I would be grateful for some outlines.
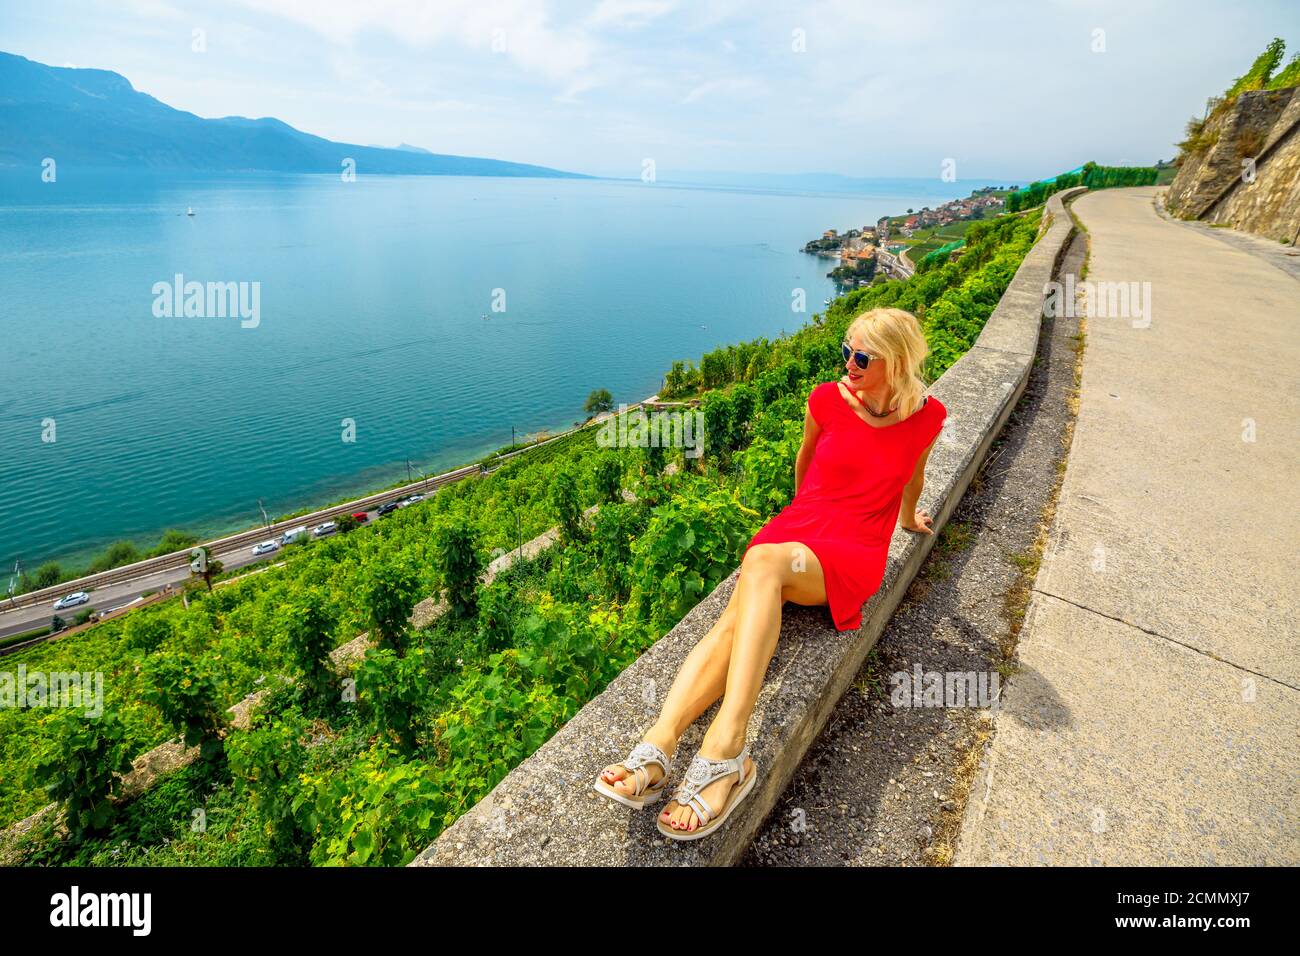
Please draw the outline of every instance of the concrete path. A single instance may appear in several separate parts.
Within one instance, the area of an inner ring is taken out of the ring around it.
[[[1153,187],[1088,193],[1074,203],[1074,213],[1091,234],[1090,283],[1136,283],[1146,306],[1123,318],[1089,314],[1078,420],[1055,522],[1019,646],[1020,671],[1004,694],[993,740],[967,806],[955,862],[959,864],[1300,864],[1300,617],[1296,563],[1300,550],[1300,281],[1250,250],[1156,215]],[[1090,291],[1094,308],[1107,297],[1105,287]]]

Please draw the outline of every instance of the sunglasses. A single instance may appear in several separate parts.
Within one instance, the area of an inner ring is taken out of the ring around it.
[[[870,362],[876,357],[862,351],[853,349],[848,342],[842,342],[842,354],[845,362],[852,356],[855,363],[860,369],[864,369],[868,368]]]

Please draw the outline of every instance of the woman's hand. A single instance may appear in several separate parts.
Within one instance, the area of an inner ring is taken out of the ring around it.
[[[907,530],[920,533],[933,534],[933,530],[929,526],[932,521],[931,516],[923,509],[917,509],[914,514],[914,517],[911,523],[904,521],[900,522],[902,527]]]

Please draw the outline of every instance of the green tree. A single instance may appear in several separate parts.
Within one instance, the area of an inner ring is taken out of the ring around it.
[[[802,424],[797,421],[779,422],[783,432],[775,439],[760,435],[737,457],[741,472],[740,495],[743,502],[764,517],[774,514],[791,502],[794,492],[794,462],[802,436]]]
[[[499,580],[480,587],[476,622],[478,639],[482,650],[489,654],[506,648],[511,645],[520,599],[513,589]]]
[[[611,411],[614,406],[613,397],[608,389],[602,388],[591,391],[584,404],[584,410],[590,415]]]
[[[1284,68],[1276,73],[1269,82],[1268,88],[1273,90],[1284,89],[1300,85],[1300,52],[1294,53]]]
[[[90,574],[98,573],[140,561],[143,557],[137,548],[129,541],[118,541],[109,546],[107,550],[90,564],[87,570]]]
[[[329,656],[334,644],[335,615],[325,592],[318,588],[307,588],[300,592],[286,609],[283,621],[283,633],[301,688],[301,704],[305,713],[314,716],[325,715],[336,699],[336,676]]]
[[[371,648],[366,654],[356,675],[358,696],[376,733],[390,737],[405,754],[414,754],[419,746],[419,728],[434,692],[427,668],[426,649],[420,645],[409,649],[403,658],[388,648]]]
[[[552,516],[559,522],[565,541],[576,542],[580,536],[580,523],[583,509],[580,501],[577,481],[571,467],[567,463],[556,469],[548,495]]]
[[[700,378],[702,387],[708,389],[717,388],[726,383],[727,367],[723,350],[715,350],[702,356],[700,364]]]
[[[437,567],[444,585],[451,613],[458,618],[465,619],[472,617],[476,609],[478,581],[485,564],[479,550],[477,532],[465,515],[459,512],[452,515],[435,533],[434,541]]]
[[[316,837],[311,852],[311,863],[320,866],[400,866],[409,862],[440,831],[449,812],[449,801],[438,771],[425,760],[408,761],[381,740],[337,773],[312,773],[304,776],[305,789],[300,801],[308,810],[308,817]]]
[[[210,673],[202,669],[194,659],[186,655],[171,653],[151,656],[143,666],[145,681],[143,697],[146,701],[159,709],[165,722],[182,735],[186,747],[200,747],[200,758],[210,765],[218,764],[224,753],[221,732],[225,724],[218,699],[216,684]]]
[[[213,578],[221,573],[224,569],[222,562],[211,557],[208,549],[204,547],[196,547],[190,553],[191,560],[190,564],[191,574],[202,580],[206,586],[207,590],[211,593]]]
[[[599,572],[605,584],[607,596],[616,599],[627,598],[631,580],[632,542],[644,529],[649,516],[646,508],[641,503],[622,502],[603,506],[596,513],[593,527],[592,542],[596,552]]]
[[[684,384],[686,374],[685,363],[681,360],[675,360],[666,374],[664,388],[662,397],[669,398],[685,391]]]
[[[736,418],[735,404],[731,395],[722,391],[716,391],[706,394],[699,407],[703,415],[704,429],[704,450],[710,453],[727,454],[737,446],[740,432]]]
[[[703,494],[676,494],[666,503],[655,508],[647,529],[634,543],[632,572],[633,588],[631,602],[639,617],[660,628],[670,627],[735,568],[758,523],[758,513],[742,505],[724,489],[715,489]]]
[[[643,474],[654,476],[662,474],[667,464],[667,450],[663,445],[655,444],[648,444],[643,450],[643,459],[642,470]]]
[[[176,529],[167,529],[163,534],[157,546],[149,552],[148,557],[157,557],[191,548],[198,543],[198,536]]]
[[[304,859],[311,840],[311,830],[301,824],[298,813],[304,802],[299,779],[308,759],[305,741],[310,728],[300,713],[291,709],[278,715],[255,711],[248,730],[231,734],[226,744],[228,763],[238,791],[250,799],[281,863],[298,863]]]
[[[173,637],[173,628],[170,618],[164,614],[145,610],[132,613],[126,616],[122,632],[122,640],[127,647],[147,655],[155,652]]]
[[[617,452],[607,451],[596,459],[593,475],[594,483],[599,499],[605,502],[617,502],[622,500],[623,460]]]
[[[334,519],[339,533],[344,534],[353,530],[359,526],[359,521],[350,514],[343,514]]]
[[[1281,63],[1285,52],[1285,43],[1283,39],[1275,37],[1253,62],[1249,70],[1243,75],[1237,78],[1224,96],[1224,102],[1230,101],[1242,92],[1254,91],[1267,88],[1274,71]]]
[[[373,638],[379,646],[393,649],[398,655],[405,653],[407,626],[411,611],[419,597],[419,580],[413,570],[403,563],[391,561],[375,561],[363,571],[359,589],[359,597]]]
[[[56,562],[47,562],[38,567],[31,578],[30,590],[39,590],[57,585],[64,579],[64,573],[60,565]]]
[[[64,710],[54,720],[54,726],[45,746],[36,756],[31,771],[34,781],[45,788],[49,797],[63,807],[69,832],[74,841],[79,842],[87,836],[107,831],[116,818],[117,808],[113,799],[121,791],[122,777],[132,769],[132,758],[124,724],[115,712],[107,711],[95,719],[71,710]]]

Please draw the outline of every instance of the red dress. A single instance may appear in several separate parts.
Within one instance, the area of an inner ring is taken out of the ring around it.
[[[860,628],[863,603],[878,590],[884,575],[891,538],[899,516],[904,487],[912,477],[921,454],[939,434],[946,417],[946,409],[933,395],[905,420],[881,427],[870,425],[851,408],[835,382],[824,382],[813,388],[807,405],[820,430],[812,459],[793,501],[754,535],[746,549],[762,543],[801,542],[814,552],[823,570],[829,609],[837,631]]]

